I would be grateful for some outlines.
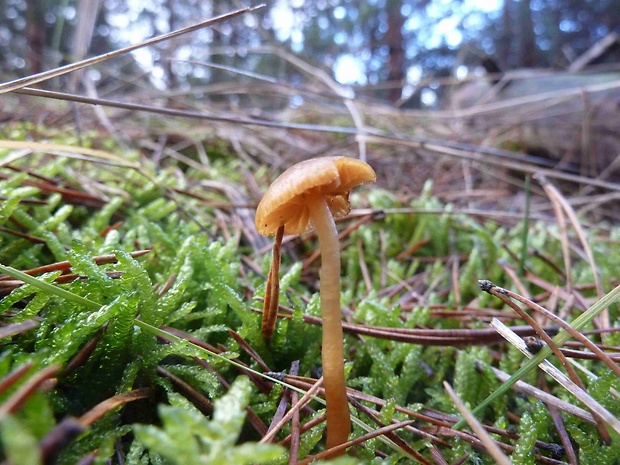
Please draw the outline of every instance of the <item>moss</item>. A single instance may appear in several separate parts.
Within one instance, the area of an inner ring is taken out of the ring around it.
[[[271,422],[286,390],[278,384],[272,391],[239,376],[237,361],[261,372],[258,362],[243,350],[247,343],[272,370],[285,371],[298,359],[300,376],[320,375],[321,329],[304,321],[304,315],[320,316],[316,283],[316,268],[301,265],[315,245],[311,240],[289,243],[293,254],[283,254],[280,302],[293,311],[280,318],[270,346],[261,339],[259,313],[269,258],[254,255],[237,217],[222,225],[229,211],[215,209],[209,200],[224,201],[223,193],[196,188],[205,176],[239,188],[240,164],[226,156],[230,147],[214,143],[208,153],[213,163],[209,174],[185,166],[180,176],[176,162],[157,167],[143,160],[141,170],[38,154],[16,163],[79,189],[67,174],[75,170],[112,192],[99,206],[70,203],[66,197],[24,184],[31,175],[3,170],[8,176],[0,182],[0,227],[0,263],[24,270],[67,259],[79,279],[51,286],[61,271],[39,275],[36,282],[4,292],[0,305],[2,324],[36,320],[37,328],[5,338],[0,353],[1,378],[28,362],[33,371],[0,397],[2,403],[34,373],[56,362],[61,368],[56,385],[29,397],[17,414],[0,420],[2,459],[11,458],[17,463],[37,463],[30,450],[65,417],[82,415],[104,399],[139,388],[150,388],[150,397],[133,410],[129,405],[115,408],[60,452],[59,463],[74,463],[96,449],[99,463],[111,459],[120,447],[127,464],[199,463],[213,458],[213,451],[227,451],[226,463],[288,462],[281,448],[257,446],[258,433],[245,427],[247,406],[267,425]],[[390,328],[485,328],[488,317],[461,318],[467,305],[483,310],[505,307],[496,299],[479,291],[477,279],[492,279],[497,285],[515,288],[503,266],[515,266],[522,239],[521,226],[509,227],[468,217],[433,197],[430,182],[420,197],[402,203],[391,193],[374,188],[366,193],[371,206],[389,213],[361,226],[346,238],[343,254],[343,303],[349,323]],[[446,414],[457,413],[441,384],[445,380],[453,384],[458,394],[472,409],[500,385],[488,367],[496,366],[511,374],[523,364],[522,354],[509,345],[474,345],[460,348],[428,346],[346,334],[348,386],[388,402],[378,411],[383,423],[406,418],[396,407],[435,408]],[[544,408],[512,392],[494,402],[483,418],[501,428],[515,427],[510,412],[520,416],[519,439],[501,439],[515,446],[514,463],[530,463],[536,441],[559,442]],[[534,275],[561,286],[562,249],[554,226],[531,221],[528,248],[546,253],[551,262],[528,255],[526,266]],[[611,448],[598,443],[593,426],[568,416],[568,429],[579,445],[583,463],[612,463],[620,458],[615,441]],[[588,392],[615,415],[620,414],[609,387],[619,388],[617,378],[598,362],[582,363],[597,377],[588,382]],[[342,463],[379,463],[374,454],[386,455],[383,463],[407,463],[402,451],[375,438]],[[587,231],[605,288],[618,276],[613,242],[596,241],[597,229]],[[457,437],[438,447],[449,462],[470,453],[470,463],[492,463],[488,456]],[[300,458],[321,450],[322,425],[301,434]],[[590,284],[594,277],[586,261],[575,259],[571,265],[575,284]],[[429,442],[410,432],[398,433],[429,458]],[[87,144],[121,153],[111,140],[86,135]],[[200,412],[191,401],[194,391],[215,405],[213,412]],[[190,336],[223,351],[218,357],[186,341]],[[18,125],[1,130],[18,140],[34,127]],[[320,416],[323,406],[315,401],[303,415],[304,421]],[[113,253],[115,261],[97,266],[93,257]],[[47,136],[61,144],[73,142],[59,131]],[[157,329],[162,325],[182,332],[180,340]],[[551,393],[574,402],[561,388],[550,386]],[[620,322],[617,304],[610,306],[611,322]],[[504,311],[509,324],[521,324],[508,309]],[[138,258],[130,253],[146,247],[150,252]],[[617,346],[618,334],[611,334],[605,342]],[[376,427],[364,414],[357,414],[361,422]],[[456,280],[450,264],[458,256]],[[527,282],[532,295],[542,290]],[[179,190],[190,190],[198,196],[181,195]],[[524,380],[536,384],[534,371]],[[592,289],[583,290],[586,299],[594,296]],[[354,435],[367,432],[355,425]],[[162,369],[177,378],[163,378]],[[288,425],[278,439],[291,431]],[[257,179],[267,179],[264,169]]]

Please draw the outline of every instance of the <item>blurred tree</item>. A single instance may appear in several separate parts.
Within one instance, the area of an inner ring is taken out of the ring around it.
[[[73,56],[84,56],[93,31],[99,48],[109,52],[111,47],[108,39],[109,27],[97,16],[98,2],[89,0],[80,3],[80,8],[84,5],[92,6],[92,11],[85,11],[85,14],[77,15],[78,0],[0,0],[0,67],[5,79],[37,73],[54,67],[71,60]],[[98,22],[95,28],[90,24],[96,17]],[[83,27],[76,29],[78,20]]]
[[[42,72],[44,68],[43,62],[45,54],[46,34],[50,29],[49,24],[46,25],[45,14],[46,14],[44,2],[31,2],[29,7],[26,11],[26,21],[25,36],[28,52],[27,56],[28,60],[28,72],[31,74]]]
[[[406,98],[421,79],[451,75],[460,63],[459,50],[473,51],[476,57],[493,56],[502,68],[564,66],[610,32],[620,32],[619,0],[505,0],[496,7],[482,2],[433,0],[369,0],[365,2],[350,0],[319,0],[312,2],[297,0],[277,0],[259,12],[215,25],[174,41],[157,45],[132,55],[157,86],[190,88],[207,81],[220,83],[231,81],[231,72],[209,64],[225,65],[247,71],[258,71],[293,83],[297,72],[273,56],[248,53],[254,47],[273,40],[332,72],[342,83],[366,86],[362,90],[370,95],[396,102]],[[3,73],[15,76],[47,69],[69,59],[72,49],[71,40],[76,23],[77,0],[0,0],[0,64]],[[152,0],[148,2],[128,2],[120,0],[106,0],[94,30],[92,53],[100,53],[154,36],[238,8],[236,1],[207,2],[196,0]],[[238,74],[233,79],[243,83],[251,78]]]
[[[392,102],[396,102],[400,100],[402,96],[402,89],[405,79],[405,43],[403,31],[405,19],[402,13],[402,0],[388,0],[386,5],[387,21],[387,30],[384,38],[388,48],[387,66],[388,70],[387,81],[393,83],[389,93],[389,98]]]
[[[534,22],[532,16],[533,13],[531,5],[531,0],[520,0],[517,4],[518,8],[516,18],[517,23],[519,26],[518,43],[518,48],[516,51],[516,65],[522,67],[534,67],[539,63],[538,56],[538,48],[536,42],[536,36]]]
[[[491,26],[486,30],[486,36],[492,38],[496,45],[485,51],[494,54],[504,68],[559,66],[563,67],[605,36],[613,32],[620,32],[620,22],[619,5],[617,0],[601,0],[594,2],[579,0],[503,0],[501,27]]]

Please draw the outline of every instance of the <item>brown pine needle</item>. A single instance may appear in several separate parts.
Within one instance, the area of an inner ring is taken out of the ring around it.
[[[284,230],[284,226],[280,226],[277,231],[276,237],[273,248],[273,255],[267,282],[266,286],[261,327],[261,332],[266,343],[270,343],[274,332],[277,318],[277,314],[279,303],[279,294],[280,290],[279,279],[279,274],[281,258],[281,246]]]
[[[0,406],[0,419],[8,414],[12,414],[19,410],[24,403],[34,394],[34,392],[46,384],[46,382],[54,378],[58,372],[60,368],[58,365],[52,365],[42,369],[36,373],[22,385],[5,401]]]
[[[148,397],[151,391],[150,388],[141,388],[109,398],[98,404],[78,419],[80,424],[85,427],[90,426],[104,415],[118,407],[131,402]]]
[[[259,442],[263,444],[271,442],[279,430],[289,421],[290,421],[296,411],[298,411],[310,402],[322,386],[323,382],[323,378],[321,377],[314,384],[302,397],[296,404],[292,405],[291,409],[284,415],[280,421],[271,428],[265,436],[263,436]]]
[[[0,395],[4,393],[8,389],[21,379],[33,366],[33,362],[29,361],[15,369],[3,377],[0,381]]]
[[[23,273],[30,275],[34,275],[58,271],[66,272],[71,269],[71,265],[69,261],[62,261],[26,270],[22,270]],[[116,254],[107,254],[105,255],[97,256],[93,257],[93,261],[98,265],[113,263],[117,262]],[[145,249],[143,250],[135,251],[130,254],[133,259],[144,255],[150,252],[152,249]],[[1,281],[3,277],[0,277]]]
[[[350,447],[364,442],[374,438],[405,427],[414,423],[413,419],[412,420],[404,421],[380,428],[364,435],[327,450],[298,462],[298,465],[307,465],[316,460],[320,460],[324,458],[334,456],[334,454],[341,453]],[[426,461],[421,463],[431,465],[430,462]]]
[[[21,322],[9,324],[0,328],[0,340],[9,337],[29,331],[39,326],[39,322],[33,319],[29,319]],[[0,295],[2,292],[0,290]]]

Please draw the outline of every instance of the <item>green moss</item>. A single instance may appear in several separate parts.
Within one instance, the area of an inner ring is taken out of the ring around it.
[[[206,147],[211,166],[208,173],[184,166],[180,176],[177,161],[157,168],[130,152],[127,159],[141,162],[141,170],[38,154],[16,163],[79,188],[69,174],[77,170],[106,188],[107,198],[100,207],[71,204],[60,195],[23,185],[30,175],[11,172],[0,184],[0,224],[10,231],[0,230],[0,264],[26,269],[67,259],[79,279],[47,287],[60,273],[47,273],[3,296],[0,302],[1,321],[6,324],[36,319],[39,327],[0,341],[0,377],[31,361],[34,372],[56,362],[62,368],[54,387],[30,397],[17,414],[0,420],[1,456],[19,463],[39,463],[32,450],[46,433],[69,415],[80,416],[108,397],[143,387],[151,388],[151,397],[134,408],[129,404],[110,412],[64,449],[58,463],[71,464],[97,449],[98,464],[111,460],[120,446],[127,464],[214,463],[217,451],[223,463],[287,463],[283,449],[256,445],[258,433],[246,427],[246,406],[269,425],[286,391],[280,384],[266,392],[239,375],[235,359],[260,372],[259,365],[230,334],[234,330],[273,370],[286,371],[299,359],[301,376],[318,376],[321,365],[321,327],[304,322],[304,315],[321,316],[316,283],[319,262],[303,269],[303,260],[317,245],[311,241],[292,242],[296,257],[283,253],[280,302],[293,312],[278,320],[272,342],[267,346],[260,333],[260,313],[270,255],[258,256],[237,223],[221,224],[229,213],[177,190],[188,189],[209,200],[227,200],[220,191],[195,187],[206,178],[233,185],[243,178],[240,161],[228,159],[230,147],[217,141]],[[503,266],[517,267],[516,253],[521,250],[522,225],[511,228],[469,217],[433,197],[430,181],[420,196],[404,204],[388,191],[371,189],[353,199],[357,204],[365,196],[372,207],[388,213],[360,226],[347,237],[342,253],[342,302],[350,323],[396,328],[486,328],[487,316],[477,321],[458,318],[465,305],[512,311],[492,296],[479,292],[478,279],[492,279],[497,285],[515,288]],[[388,401],[378,412],[383,422],[405,419],[395,406],[434,408],[449,414],[457,413],[441,383],[446,379],[472,409],[499,386],[490,365],[513,374],[525,361],[520,352],[508,345],[453,347],[426,346],[349,334],[345,336],[348,386]],[[501,439],[515,446],[514,463],[530,463],[536,441],[559,442],[545,408],[511,391],[495,401],[482,418],[501,428],[515,427],[509,412],[520,416],[519,439]],[[599,444],[595,427],[567,415],[568,429],[579,445],[583,463],[612,463],[620,458],[616,441],[609,447]],[[609,387],[619,389],[617,378],[597,362],[580,362],[596,376],[586,382],[589,393],[616,416],[620,411]],[[555,227],[546,223],[530,222],[528,249],[541,251],[562,270],[562,247]],[[606,290],[617,280],[617,261],[612,242],[596,241],[597,230],[586,231]],[[406,457],[376,438],[340,463],[408,463]],[[469,463],[493,463],[489,456],[459,438],[449,440],[451,447],[438,446],[448,463],[470,453]],[[215,404],[215,412],[199,412],[158,369],[163,368]],[[527,257],[526,268],[546,281],[561,286],[565,283],[553,265],[533,255]],[[184,340],[156,332],[162,324],[225,351],[217,358]],[[323,425],[301,434],[300,457],[322,450]],[[586,285],[593,281],[591,267],[574,256],[572,282]],[[18,125],[0,130],[22,141],[29,130],[44,134],[44,128]],[[85,134],[85,144],[121,153],[111,140]],[[397,433],[429,458],[427,440],[408,432]],[[312,412],[303,412],[304,422],[323,413],[323,404],[311,402]],[[68,145],[72,139],[59,130],[46,137]],[[114,254],[115,262],[97,266],[94,256]],[[562,388],[549,384],[553,395],[575,402]],[[610,305],[611,322],[620,322],[618,305]],[[620,346],[618,333],[609,335],[605,343]],[[260,182],[271,176],[265,167],[256,174]],[[138,258],[129,254],[145,247],[151,251]],[[71,371],[63,372],[78,356],[84,356]],[[536,385],[536,373],[532,372],[523,379]],[[458,256],[456,280],[450,267]],[[594,290],[584,289],[584,297],[594,299]],[[375,426],[363,414],[356,414],[362,422]],[[533,296],[542,290],[526,283]],[[195,358],[205,359],[210,369],[196,363]],[[230,237],[222,237],[222,228],[229,228]],[[366,433],[356,424],[354,435]],[[15,390],[1,394],[4,402]],[[291,432],[288,425],[277,439]],[[379,461],[374,453],[388,456]],[[222,384],[233,383],[230,392]]]

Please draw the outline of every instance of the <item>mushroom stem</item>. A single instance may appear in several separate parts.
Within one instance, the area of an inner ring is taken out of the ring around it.
[[[347,397],[344,370],[344,354],[340,299],[340,249],[337,231],[335,223],[325,198],[321,196],[316,195],[306,197],[312,222],[318,237],[322,263],[320,282],[320,299],[323,323],[322,356],[327,422],[327,434],[326,445],[328,449],[346,442],[351,429],[351,423]]]

